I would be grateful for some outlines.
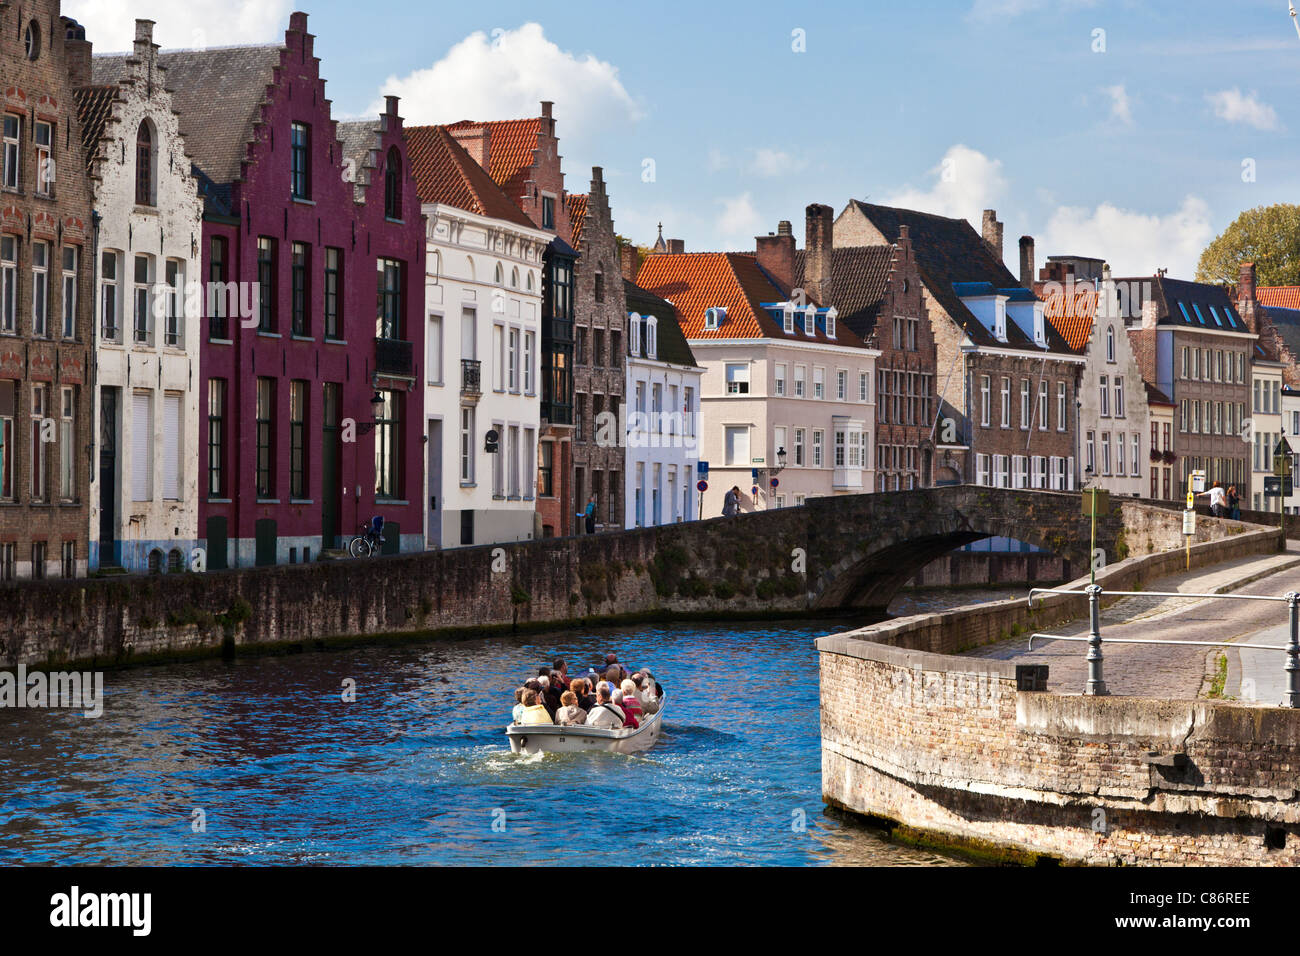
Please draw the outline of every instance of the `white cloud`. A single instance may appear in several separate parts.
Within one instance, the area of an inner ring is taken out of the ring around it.
[[[553,101],[566,172],[574,191],[585,191],[592,158],[607,154],[619,131],[640,119],[640,111],[620,80],[616,67],[589,54],[574,55],[547,39],[540,23],[527,23],[515,30],[494,30],[491,37],[479,30],[457,43],[435,64],[402,77],[390,76],[383,85],[380,94],[401,96],[401,111],[408,124],[445,124],[465,119],[492,120],[539,116],[541,100]],[[370,105],[369,114],[382,112],[382,100],[377,99]]]
[[[1150,275],[1160,268],[1167,268],[1173,278],[1192,279],[1201,252],[1214,235],[1207,202],[1189,194],[1177,210],[1166,215],[1146,214],[1103,203],[1092,209],[1081,207],[1058,207],[1037,242],[1038,248],[1052,254],[1095,256],[1104,258],[1117,276]]]
[[[793,156],[785,152],[770,148],[761,148],[754,151],[754,156],[750,166],[751,171],[758,176],[767,177],[774,177],[801,170],[807,165],[807,161]]]
[[[135,18],[155,20],[154,41],[166,48],[198,48],[236,44],[277,42],[281,40],[293,5],[291,0],[188,0],[184,4],[163,0],[64,0],[61,11],[85,27],[87,39],[93,43],[97,52],[122,52],[132,49]]]
[[[1117,120],[1126,125],[1131,125],[1133,121],[1130,98],[1123,83],[1103,88],[1103,90],[1111,99],[1111,108],[1110,117]]]
[[[747,250],[753,248],[753,240],[762,222],[762,218],[755,206],[750,192],[746,192],[738,196],[717,200],[723,207],[716,224],[716,233],[723,238],[723,248]]]
[[[938,165],[926,172],[936,180],[929,189],[906,187],[889,195],[882,201],[886,204],[956,218],[966,218],[978,231],[983,209],[996,207],[998,201],[1006,192],[1007,183],[1002,174],[1002,163],[962,144],[958,144],[949,148]]]
[[[1243,94],[1238,87],[1232,89],[1206,94],[1206,99],[1211,105],[1217,117],[1230,123],[1243,123],[1260,130],[1272,130],[1278,128],[1278,117],[1276,111],[1270,106],[1259,101],[1256,93]]]

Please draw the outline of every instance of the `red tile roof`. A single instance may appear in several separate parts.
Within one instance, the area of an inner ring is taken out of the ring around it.
[[[1258,287],[1256,291],[1259,302],[1266,307],[1277,308],[1300,309],[1300,286],[1283,286],[1279,287]]]
[[[527,217],[444,127],[438,126],[406,127],[409,160],[421,202],[443,204],[477,214],[532,228],[533,224]]]
[[[682,329],[688,339],[733,339],[762,338],[785,339],[862,348],[863,341],[844,325],[837,325],[837,338],[827,338],[821,328],[813,339],[798,331],[787,335],[780,323],[760,305],[781,302],[787,298],[764,270],[758,266],[755,255],[743,253],[686,253],[651,255],[643,262],[635,284],[671,302],[677,310]],[[727,317],[717,329],[705,329],[705,311],[710,308],[725,308]],[[802,321],[795,328],[802,330]]]
[[[571,245],[577,248],[581,240],[581,235],[587,213],[589,195],[584,194],[568,194],[566,198],[569,214],[572,239]]]
[[[1058,283],[1036,282],[1034,292],[1044,299],[1044,316],[1074,351],[1082,351],[1086,346],[1090,337],[1098,301],[1096,290],[1090,285],[1082,282],[1076,283],[1072,287]]]
[[[489,131],[489,171],[491,178],[512,197],[522,194],[524,185],[534,161],[534,152],[537,148],[542,118],[480,122],[465,120],[449,125],[448,129],[462,129],[485,128]]]

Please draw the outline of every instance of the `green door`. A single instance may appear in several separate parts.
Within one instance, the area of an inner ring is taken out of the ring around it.
[[[258,519],[255,524],[255,565],[260,566],[275,565],[277,558],[277,522],[273,519]]]
[[[337,383],[323,383],[323,425],[321,443],[322,488],[321,492],[322,536],[322,549],[334,549],[340,546],[340,529],[341,503],[340,499],[341,469],[339,412],[342,387]]]

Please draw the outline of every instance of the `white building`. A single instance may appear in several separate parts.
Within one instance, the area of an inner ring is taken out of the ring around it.
[[[1265,479],[1274,476],[1274,453],[1283,434],[1284,416],[1284,402],[1282,388],[1285,364],[1267,355],[1257,343],[1250,366],[1251,388],[1251,416],[1248,429],[1243,430],[1242,440],[1249,440],[1251,451],[1251,472],[1249,497],[1239,488],[1241,507],[1259,511],[1279,511],[1282,505],[1281,497],[1265,497]],[[1291,439],[1290,443],[1294,448],[1297,443]]]
[[[700,516],[696,489],[700,425],[699,402],[703,369],[697,364],[677,320],[676,310],[665,301],[625,281],[629,312],[624,415],[626,444],[625,473],[627,480],[624,528],[642,527],[694,520]]]
[[[131,570],[179,570],[189,566],[191,550],[198,546],[199,376],[202,300],[197,283],[201,282],[202,204],[163,72],[156,62],[157,47],[152,41],[152,21],[137,20],[133,54],[93,61],[93,85],[76,91],[84,138],[95,145],[88,159],[93,188],[97,239],[95,326],[94,459],[91,466],[90,567],[119,566]]]
[[[536,458],[540,419],[540,328],[543,251],[554,236],[536,228],[484,171],[488,162],[478,163],[445,127],[407,127],[408,151],[427,222],[425,386],[426,390],[426,545],[432,549],[524,540],[540,536],[535,508]]]

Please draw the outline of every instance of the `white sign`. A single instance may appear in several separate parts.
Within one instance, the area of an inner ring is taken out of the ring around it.
[[[1191,472],[1192,488],[1193,492],[1198,494],[1205,491],[1206,473],[1203,469]]]
[[[1186,536],[1194,536],[1196,532],[1196,512],[1190,509],[1183,512],[1183,534]]]

